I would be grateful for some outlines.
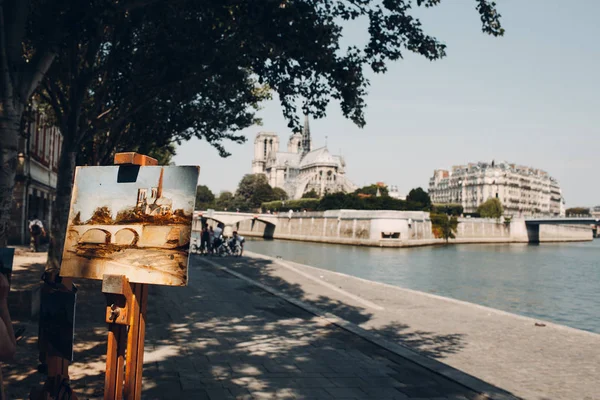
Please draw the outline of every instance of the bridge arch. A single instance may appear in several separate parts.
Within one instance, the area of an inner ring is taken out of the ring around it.
[[[97,228],[90,228],[82,234],[80,240],[79,238],[78,243],[84,243],[101,244],[99,243],[107,244],[111,243],[112,234],[108,230]]]
[[[124,228],[119,230],[114,234],[114,238],[115,244],[120,245],[133,246],[137,245],[140,238],[138,233],[135,229],[129,228]]]
[[[273,222],[263,218],[256,214],[242,213],[231,213],[231,215],[205,216],[202,216],[197,219],[198,223],[194,224],[194,230],[200,231],[203,225],[203,221],[212,221],[218,224],[223,230],[223,235],[230,236],[234,230],[240,230],[240,223],[246,221],[251,221],[250,231],[255,231],[256,221],[265,224],[264,232],[260,232],[266,237],[272,237],[276,224]]]

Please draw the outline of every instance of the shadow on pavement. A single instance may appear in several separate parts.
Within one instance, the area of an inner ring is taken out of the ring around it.
[[[190,283],[188,287],[151,286],[149,298],[144,369],[143,399],[330,399],[335,398],[384,399],[431,398],[464,399],[484,399],[481,395],[333,325],[289,303],[202,261],[199,256],[192,256],[189,269]],[[100,282],[80,281],[77,307],[75,361],[70,369],[74,389],[81,399],[102,398],[107,329],[104,319],[104,301]],[[29,322],[30,327],[20,346],[18,360],[3,367],[8,399],[25,399],[30,388],[45,378],[34,370],[37,365],[37,325]],[[368,321],[372,316],[369,312],[326,297],[311,301],[298,285],[292,285],[270,274],[269,261],[243,259],[256,275],[251,277],[290,295],[358,324]],[[378,332],[399,342],[438,357],[461,348],[461,337],[441,337],[427,332],[407,333],[408,325],[393,324]]]
[[[324,296],[320,296],[316,299],[309,297],[299,285],[290,283],[274,274],[274,269],[271,260],[244,258],[243,264],[231,262],[231,259],[220,259],[216,261],[231,269],[313,306],[331,313],[355,324],[360,325],[370,320],[374,316],[368,310],[341,302],[341,301]],[[370,327],[369,330],[381,335],[392,342],[408,347],[426,356],[442,360],[446,355],[458,353],[465,345],[465,335],[460,333],[442,335],[425,331],[411,331],[410,326],[399,321],[395,321],[381,328]]]

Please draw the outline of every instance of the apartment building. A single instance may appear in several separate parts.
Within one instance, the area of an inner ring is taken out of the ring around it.
[[[563,216],[564,210],[562,193],[558,182],[545,171],[530,167],[517,165],[513,163],[492,161],[491,163],[483,162],[454,166],[449,170],[435,170],[429,184],[429,194],[434,204],[454,203],[462,205],[465,213],[475,213],[482,203],[491,198],[497,198],[501,201],[506,216],[522,217],[527,216]]]
[[[52,205],[55,199],[57,179],[57,169],[63,138],[58,128],[50,123],[44,113],[33,107],[26,111],[22,134],[19,140],[18,164],[13,195],[13,203],[8,235],[8,239],[11,244],[27,244],[29,240],[28,222],[35,214],[42,221],[48,231],[52,215]]]

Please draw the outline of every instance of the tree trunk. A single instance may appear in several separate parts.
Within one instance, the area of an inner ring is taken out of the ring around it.
[[[52,216],[50,235],[50,243],[46,270],[52,274],[60,270],[69,214],[74,175],[76,163],[76,146],[66,139],[68,136],[67,134],[61,148],[61,153],[59,161],[55,204]]]
[[[6,247],[8,238],[8,226],[12,212],[13,188],[14,188],[16,171],[18,164],[18,143],[20,131],[20,124],[24,107],[19,102],[14,103],[9,99],[1,99],[0,102],[0,248]]]

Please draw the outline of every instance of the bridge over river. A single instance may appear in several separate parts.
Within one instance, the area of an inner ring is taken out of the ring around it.
[[[225,234],[230,235],[233,230],[239,230],[245,234],[255,236],[351,244],[400,247],[406,245],[418,245],[435,244],[440,240],[436,238],[428,213],[417,211],[396,211],[334,210],[323,212],[296,212],[273,214],[230,212],[209,210],[195,212],[193,230],[200,231],[203,223],[210,220],[223,225]],[[599,230],[600,218],[547,218],[515,218],[509,224],[493,219],[467,218],[460,218],[456,243],[523,242],[590,240]]]

